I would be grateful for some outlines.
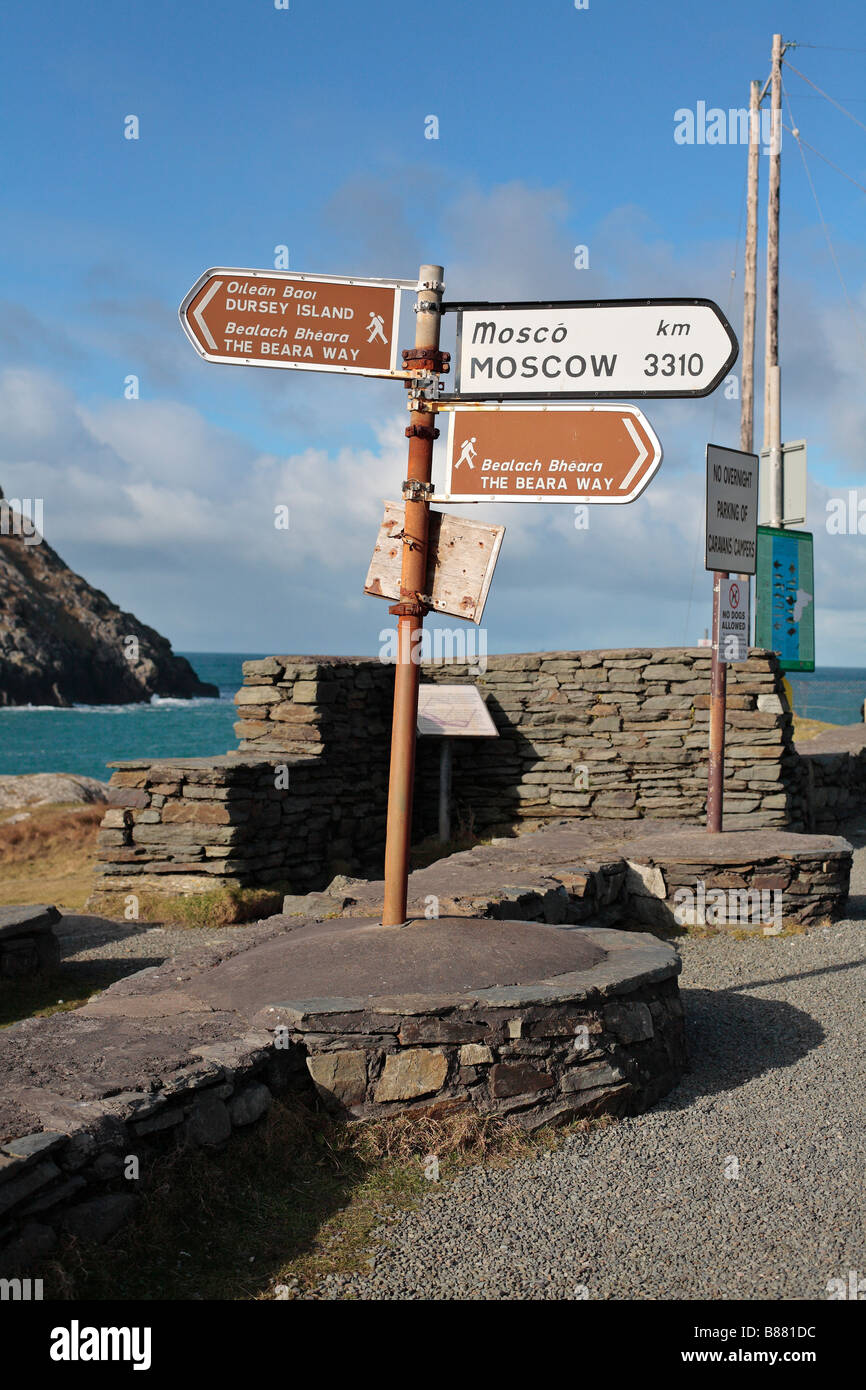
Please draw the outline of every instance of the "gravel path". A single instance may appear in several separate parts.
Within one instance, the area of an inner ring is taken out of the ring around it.
[[[855,1269],[866,1276],[866,1227],[862,1189],[866,1142],[863,1120],[866,967],[866,825],[845,831],[856,847],[849,919],[799,937],[684,939],[682,986],[693,1069],[681,1085],[651,1112],[594,1134],[572,1136],[559,1150],[497,1168],[478,1166],[442,1187],[432,1184],[427,1199],[382,1230],[372,1268],[359,1275],[329,1277],[318,1290],[318,1297],[374,1299],[699,1299],[802,1299],[826,1297],[827,1281]],[[66,959],[88,974],[104,968],[107,982],[189,948],[199,933],[69,916],[58,929]],[[207,932],[209,942],[230,941],[243,927]]]
[[[682,985],[693,1068],[683,1083],[651,1112],[604,1130],[571,1138],[558,1150],[500,1168],[476,1166],[450,1184],[432,1185],[429,1197],[383,1230],[371,1270],[362,1275],[329,1277],[317,1292],[323,1298],[396,1299],[806,1299],[827,1297],[827,1282],[854,1269],[866,1276],[866,1227],[862,1189],[866,1144],[863,1120],[866,960],[866,848],[856,851],[850,919],[794,937],[684,940]],[[864,846],[866,836],[847,831],[856,845]]]
[[[78,980],[91,982],[95,979],[107,986],[116,980],[203,945],[218,946],[231,942],[248,928],[241,926],[207,929],[175,927],[154,927],[147,923],[124,923],[97,916],[65,912],[54,930],[60,944],[65,974],[71,986]]]

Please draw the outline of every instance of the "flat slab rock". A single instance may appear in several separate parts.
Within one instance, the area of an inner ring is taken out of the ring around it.
[[[13,810],[32,805],[78,803],[84,804],[108,801],[108,783],[93,778],[71,774],[38,773],[0,776],[0,811]]]
[[[485,901],[495,903],[521,892],[542,894],[565,885],[569,889],[576,873],[596,871],[600,865],[626,861],[648,864],[747,865],[777,860],[851,855],[851,844],[839,835],[807,835],[769,829],[727,832],[715,836],[687,822],[667,821],[558,821],[537,831],[472,847],[411,873],[409,880],[408,911],[410,916],[423,916],[429,898],[438,898],[440,913],[481,913]],[[369,916],[381,909],[384,892],[383,881],[337,880],[328,892],[287,899],[283,912],[320,916]]]
[[[628,843],[628,857],[633,860],[644,860],[648,863],[733,865],[755,863],[779,859],[818,858],[851,853],[852,847],[845,838],[823,834],[805,834],[767,829],[726,832],[715,834],[692,827],[665,834],[637,835]]]
[[[518,1000],[563,998],[617,989],[621,980],[674,977],[680,968],[676,952],[644,933],[554,927],[523,922],[441,919],[404,928],[383,928],[374,922],[336,920],[324,923],[276,918],[251,929],[245,941],[208,952],[204,947],[117,982],[82,1008],[45,1019],[29,1019],[0,1032],[0,1142],[36,1130],[69,1131],[95,1115],[122,1093],[152,1091],[171,1085],[172,1077],[201,1058],[212,1044],[247,1038],[261,1023],[262,1011],[290,1000],[332,1011],[387,1003],[397,1012],[417,1012],[415,1001],[482,998],[505,1007]]]
[[[550,976],[591,969],[605,958],[605,951],[593,943],[590,936],[577,930],[563,931],[536,923],[456,918],[415,921],[404,927],[387,927],[358,919],[307,924],[283,938],[277,938],[220,965],[190,985],[192,992],[215,1008],[232,1006],[252,1016],[265,1005],[289,997],[365,997],[427,993],[449,994],[538,981]]]
[[[49,932],[60,919],[60,914],[55,906],[43,905],[20,905],[0,906],[0,939],[21,936],[31,936]]]
[[[414,872],[409,877],[408,915],[423,916],[429,896],[438,897],[440,914],[473,910],[473,905],[485,899],[500,900],[505,892],[554,890],[573,878],[574,873],[626,858],[624,848],[638,833],[635,821],[607,822],[556,822],[537,831],[492,841],[454,854]],[[313,894],[288,900],[284,911],[308,914],[341,910],[344,916],[369,916],[382,906],[384,887],[383,881],[350,880],[338,889],[335,884],[326,894]],[[670,833],[671,822],[655,822],[658,828],[641,831],[650,839]]]
[[[795,746],[800,755],[846,753],[856,755],[866,750],[866,722],[857,724],[838,726],[825,730],[810,739],[795,740]]]

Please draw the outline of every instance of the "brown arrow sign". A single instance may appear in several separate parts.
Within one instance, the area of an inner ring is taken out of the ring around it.
[[[571,406],[482,405],[440,406],[450,412],[446,493],[438,501],[504,501],[621,504],[633,501],[645,489],[662,461],[662,448],[650,424],[635,406],[603,405]]]
[[[400,297],[401,288],[416,289],[415,281],[391,281],[214,267],[204,273],[187,295],[179,309],[180,323],[199,355],[212,362],[386,376],[396,371]]]

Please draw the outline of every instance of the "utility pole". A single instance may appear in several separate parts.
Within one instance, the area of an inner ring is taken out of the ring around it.
[[[752,80],[750,92],[747,215],[744,280],[744,306],[741,357],[741,404],[740,449],[752,453],[754,441],[754,387],[757,263],[759,173],[760,143],[760,82]]]
[[[752,80],[750,94],[747,210],[744,287],[744,308],[741,362],[741,403],[740,448],[749,454],[753,449],[754,419],[754,374],[757,268],[758,200],[760,140],[760,83]],[[721,833],[723,825],[726,695],[726,666],[718,645],[720,590],[722,579],[727,578],[727,573],[713,573],[713,634],[711,672],[709,763],[707,806],[707,828],[710,833]],[[750,576],[740,576],[748,586]]]
[[[746,241],[745,246],[743,328],[741,355],[741,399],[740,450],[752,454],[754,447],[755,361],[759,177],[761,137],[761,89],[759,81],[752,80],[750,87]],[[750,576],[741,575],[740,577],[751,592]]]
[[[403,485],[405,510],[399,603],[388,610],[398,618],[398,647],[395,678],[385,862],[385,884],[382,926],[400,926],[406,923],[408,869],[412,820],[417,716],[423,618],[428,609],[425,602],[432,465],[438,380],[449,355],[440,353],[440,314],[444,272],[441,266],[425,265],[420,267],[414,349],[403,352],[404,366],[424,375],[407,383],[411,391],[407,481]]]
[[[768,200],[765,371],[764,449],[769,450],[771,526],[781,527],[783,512],[783,492],[781,438],[781,398],[779,364],[779,241],[782,114],[781,105],[781,67],[784,48],[781,34],[773,36],[771,83],[771,134]]]

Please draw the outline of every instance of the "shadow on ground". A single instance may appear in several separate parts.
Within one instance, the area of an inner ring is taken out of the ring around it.
[[[754,997],[746,991],[762,984],[779,983],[775,979],[720,990],[680,989],[685,1011],[689,1070],[677,1088],[654,1109],[682,1110],[691,1105],[697,1097],[722,1093],[735,1089],[763,1073],[794,1065],[824,1041],[826,1035],[820,1023],[806,1012],[784,1001]]]
[[[146,1185],[133,1218],[104,1247],[86,1246],[66,1238],[42,1268],[47,1298],[113,1300],[233,1300],[272,1296],[273,1281],[293,1274],[310,1287],[327,1271],[357,1267],[377,1225],[396,1207],[414,1199],[424,1185],[422,1162],[382,1166],[382,1152],[365,1154],[353,1130],[327,1119],[311,1098],[307,1105],[295,1099],[276,1102],[263,1122],[219,1152],[169,1150],[146,1174]],[[365,1189],[362,1202],[354,1206],[359,1187]]]

